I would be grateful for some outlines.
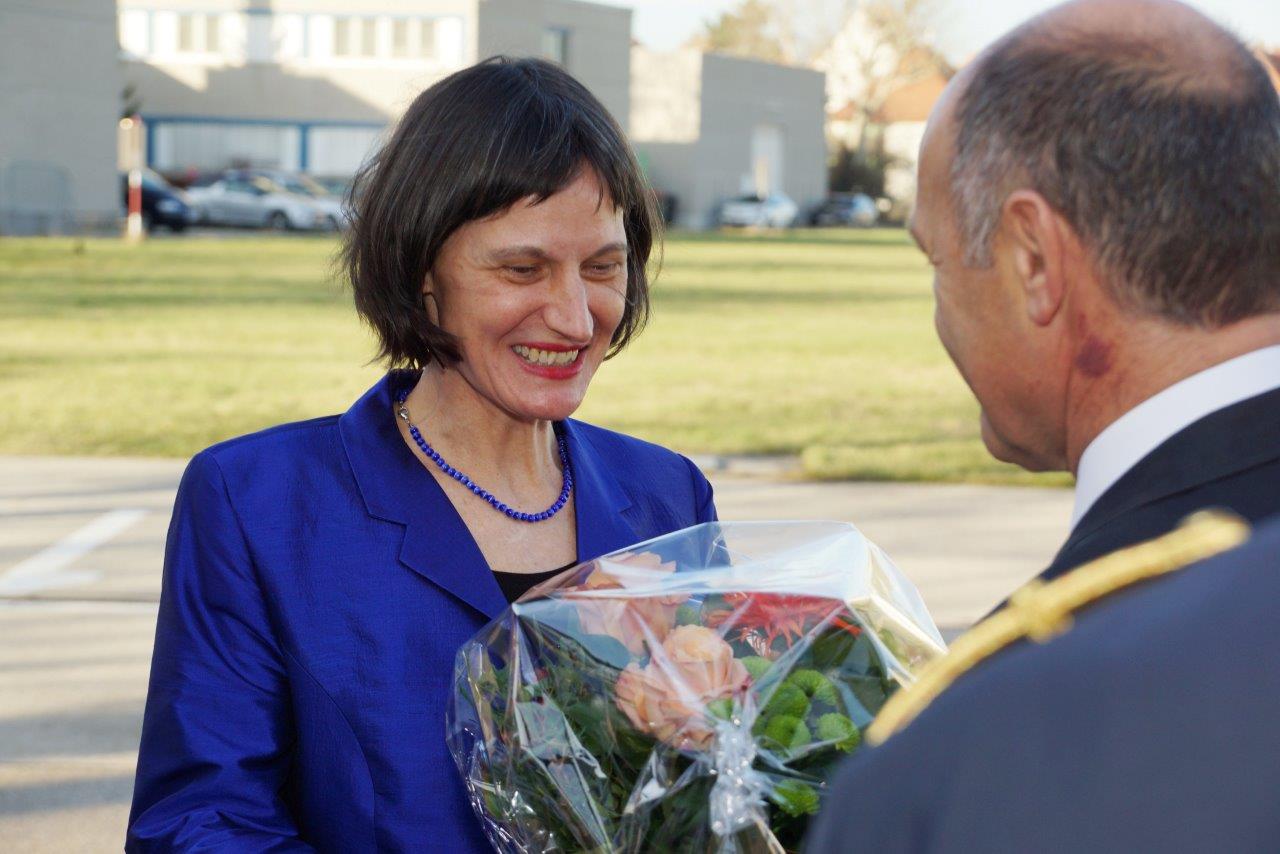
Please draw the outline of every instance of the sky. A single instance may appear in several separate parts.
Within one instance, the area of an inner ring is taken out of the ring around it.
[[[1006,31],[1035,14],[1055,5],[1055,0],[937,0],[939,9],[935,41],[942,53],[953,63],[960,63]],[[633,36],[651,48],[662,50],[674,48],[701,29],[702,23],[737,5],[739,0],[594,0],[633,9]],[[1273,0],[1190,0],[1190,4],[1231,28],[1247,41],[1280,47],[1280,3]]]

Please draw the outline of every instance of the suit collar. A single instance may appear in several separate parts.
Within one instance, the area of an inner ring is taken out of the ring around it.
[[[1116,518],[1155,501],[1280,458],[1280,388],[1221,409],[1200,419],[1168,439],[1142,459],[1105,491],[1079,521],[1059,555],[1068,552],[1073,546]]]
[[[1072,528],[1076,527],[1095,501],[1127,471],[1167,440],[1206,416],[1241,402],[1280,388],[1280,345],[1260,348],[1217,364],[1174,383],[1133,407],[1101,431],[1085,449],[1078,463]]]
[[[433,476],[422,465],[402,439],[393,416],[394,395],[417,380],[417,371],[390,371],[339,419],[340,434],[359,491],[369,516],[403,526],[404,538],[399,557],[401,563],[491,619],[506,609],[506,601],[474,538]],[[579,561],[629,546],[640,539],[627,514],[632,503],[614,475],[608,459],[591,441],[588,428],[569,420],[564,425],[574,482],[574,501]]]

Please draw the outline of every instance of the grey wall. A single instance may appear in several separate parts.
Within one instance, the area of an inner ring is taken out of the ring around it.
[[[701,135],[699,141],[697,196],[699,203],[713,206],[723,199],[739,194],[742,175],[752,172],[751,145],[754,128],[761,124],[777,125],[782,130],[784,149],[782,190],[803,208],[821,200],[826,189],[825,78],[821,72],[711,54],[703,59]]]
[[[631,10],[572,0],[546,0],[545,22],[547,26],[562,26],[571,30],[567,67],[571,73],[587,86],[607,107],[624,131],[628,130],[630,114],[630,78]]]
[[[758,125],[778,126],[784,139],[781,189],[803,208],[820,200],[826,193],[826,167],[824,74],[810,70],[685,50],[662,54],[633,48],[632,125],[635,144],[649,168],[650,179],[657,190],[677,196],[677,225],[700,229],[710,226],[721,201],[739,194],[744,177],[752,174],[752,137]]]
[[[567,69],[596,95],[625,130],[628,126],[630,110],[630,66],[631,10],[574,0],[479,0],[477,57],[481,59],[500,54],[515,56],[542,56],[544,30],[550,27],[561,27],[570,30]]]
[[[172,67],[125,62],[123,73],[126,81],[135,87],[143,115],[210,117],[271,120],[388,122],[406,107],[415,95],[440,76],[419,77],[373,69],[344,69],[342,83],[325,76],[300,74],[278,65],[254,65],[201,68],[198,81]]]
[[[38,230],[68,231],[105,228],[117,222],[121,206],[116,170],[118,121],[122,102],[114,0],[0,0],[0,147],[0,233],[27,233]]]
[[[702,55],[695,51],[655,52],[636,46],[631,50],[631,117],[630,126],[633,142],[650,183],[659,193],[676,197],[675,223],[688,225],[690,218],[697,218],[693,188],[697,175],[696,150],[700,132]]]

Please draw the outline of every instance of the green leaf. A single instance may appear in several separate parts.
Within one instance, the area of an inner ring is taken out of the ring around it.
[[[868,651],[871,645],[860,636],[856,637],[843,630],[835,629],[828,629],[812,643],[809,652],[810,667],[827,672],[835,670],[865,673],[872,662]]]
[[[809,729],[799,717],[788,715],[779,715],[766,719],[761,737],[766,746],[771,746],[787,751],[800,748],[810,743],[811,737]]]
[[[830,713],[821,716],[817,723],[816,733],[819,741],[830,742],[835,748],[844,752],[851,752],[861,744],[861,735],[860,731],[853,721],[844,715],[837,713]]]
[[[764,715],[787,715],[802,718],[808,713],[809,701],[803,690],[788,682],[783,682],[777,686],[766,702],[763,711]]]
[[[836,706],[838,702],[835,686],[824,674],[816,670],[808,669],[801,669],[793,672],[787,677],[787,682],[803,691],[807,697],[830,706]]]
[[[753,681],[759,682],[770,669],[773,663],[769,659],[755,655],[744,657],[740,659],[750,675]]]
[[[817,813],[820,803],[817,791],[811,786],[801,781],[793,779],[785,779],[778,782],[769,794],[769,799],[789,815],[794,816],[812,815]]]

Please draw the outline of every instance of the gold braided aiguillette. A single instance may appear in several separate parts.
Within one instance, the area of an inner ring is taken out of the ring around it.
[[[877,745],[902,729],[961,675],[1009,645],[1025,637],[1041,643],[1069,630],[1073,612],[1110,594],[1144,580],[1164,575],[1235,547],[1248,539],[1249,525],[1238,517],[1221,511],[1204,511],[1190,516],[1175,531],[1161,537],[1099,558],[1045,584],[1036,579],[1012,595],[1008,605],[957,639],[947,654],[925,665],[916,681],[890,698],[866,732],[868,744]]]

